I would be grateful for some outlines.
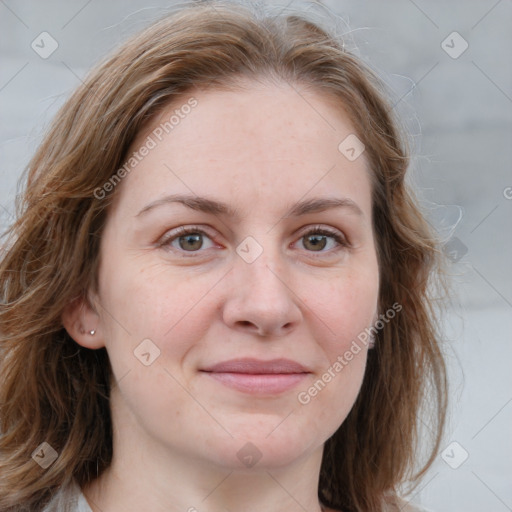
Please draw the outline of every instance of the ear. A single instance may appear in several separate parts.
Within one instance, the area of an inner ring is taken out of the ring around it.
[[[86,297],[82,296],[75,299],[66,306],[61,316],[62,323],[64,327],[73,340],[82,346],[91,349],[97,349],[105,346],[103,333],[101,327],[99,316]]]

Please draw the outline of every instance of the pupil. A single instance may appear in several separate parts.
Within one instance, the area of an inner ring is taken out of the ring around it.
[[[326,245],[326,237],[323,235],[311,235],[307,237],[307,243],[311,244],[311,245],[314,250],[318,250],[318,249],[322,250]]]
[[[181,248],[185,250],[190,251],[196,250],[201,248],[202,244],[201,234],[191,234],[180,237],[179,242]],[[182,242],[185,240],[185,243]]]

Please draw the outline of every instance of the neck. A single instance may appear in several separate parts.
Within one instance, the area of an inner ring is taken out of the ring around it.
[[[157,512],[164,511],[210,512],[244,510],[244,512],[258,512],[262,510],[285,512],[322,511],[317,495],[318,482],[310,460],[302,461],[291,467],[284,469],[261,469],[257,471],[243,472],[208,467],[203,463],[197,464],[189,460],[185,461],[175,456],[166,465],[145,463],[151,457],[148,453],[145,457],[114,458],[112,465],[96,480],[84,488],[84,494],[94,512],[108,512],[150,510]]]
[[[179,511],[196,512],[233,511],[258,512],[262,510],[280,512],[322,512],[318,497],[318,484],[322,454],[322,446],[303,455],[286,466],[276,467],[261,467],[257,465],[249,469],[222,466],[214,461],[191,457],[189,452],[166,446],[137,430],[132,416],[121,414],[119,410],[114,413],[114,424],[123,424],[122,430],[114,428],[113,458],[110,467],[98,478],[83,488],[83,492],[93,512],[126,512],[144,510],[159,512]]]

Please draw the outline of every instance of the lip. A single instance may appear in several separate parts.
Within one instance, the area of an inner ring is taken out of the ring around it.
[[[299,363],[288,359],[276,359],[267,361],[247,358],[242,358],[218,363],[200,370],[209,377],[226,386],[244,393],[266,395],[276,395],[289,390],[296,386],[308,376],[311,372]]]
[[[221,362],[205,368],[202,371],[217,373],[233,373],[256,374],[286,374],[311,373],[308,369],[293,360],[285,359],[275,359],[266,361],[252,358],[239,358]]]

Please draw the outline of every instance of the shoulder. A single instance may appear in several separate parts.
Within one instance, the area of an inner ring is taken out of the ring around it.
[[[90,507],[81,491],[79,485],[73,480],[68,484],[63,486],[58,489],[48,504],[43,508],[41,512],[92,512]]]

